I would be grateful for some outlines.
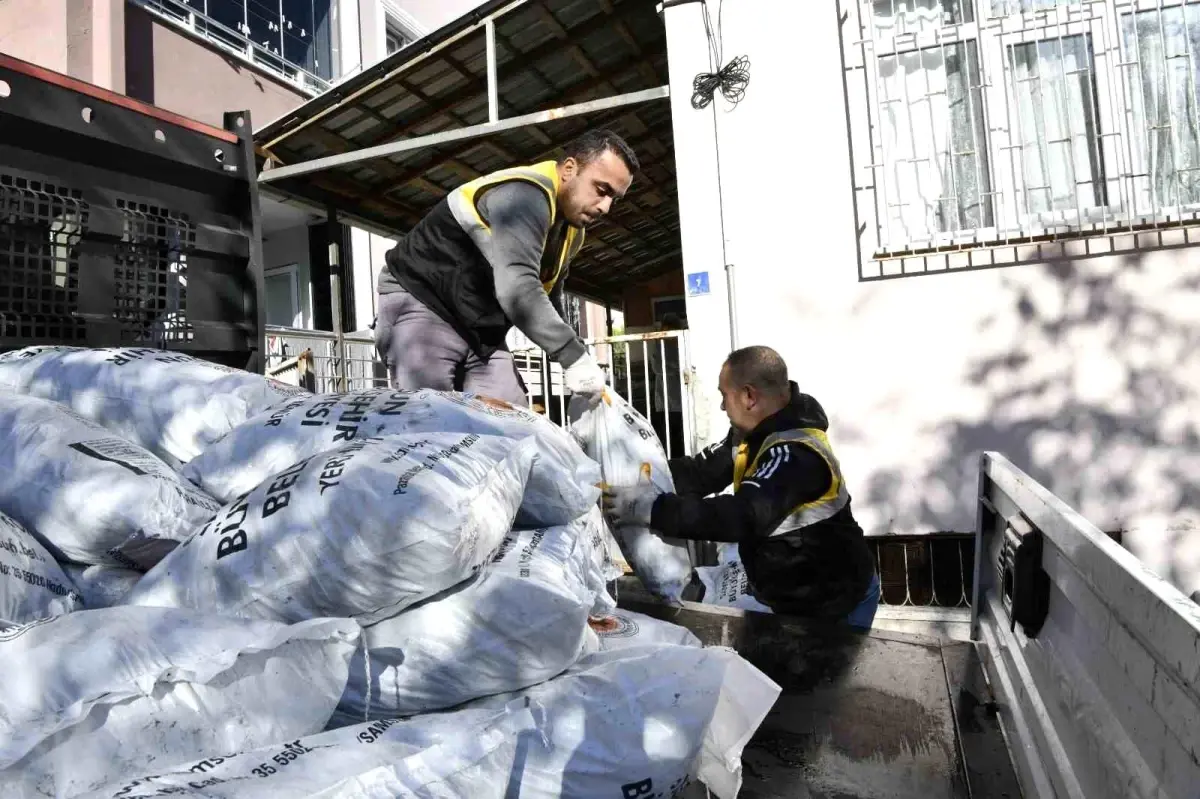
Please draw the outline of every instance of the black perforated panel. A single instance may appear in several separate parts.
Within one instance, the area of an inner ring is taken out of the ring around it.
[[[118,197],[115,205],[124,217],[124,238],[114,253],[114,302],[113,317],[119,321],[121,340],[130,343],[153,342],[190,342],[194,334],[188,322],[187,307],[187,254],[195,245],[196,227],[185,214],[166,208]]]
[[[78,309],[79,243],[88,223],[88,206],[78,189],[25,178],[0,172],[0,335],[33,339],[54,339],[66,342],[82,341],[86,335],[84,325],[75,315]]]

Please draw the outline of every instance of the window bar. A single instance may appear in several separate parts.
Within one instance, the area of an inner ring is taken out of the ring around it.
[[[1010,135],[1014,129],[1019,143],[1016,148],[1020,162],[1020,192],[1024,200],[1023,213],[1019,214],[1018,227],[1020,233],[1024,234],[1030,226],[1030,218],[1032,211],[1029,196],[1030,190],[1025,157],[1025,132],[1022,124],[1021,99],[1019,95],[1019,84],[1033,79],[1017,80],[1016,46],[1008,45],[1006,49],[1007,62],[1012,78],[1008,83],[1011,87],[1013,116],[1016,123],[1014,127],[1010,116]],[[1014,181],[1017,174],[1014,167]],[[1018,184],[1014,182],[1014,190]]]
[[[930,581],[931,595],[929,606],[934,607],[940,607],[937,592],[936,570],[935,565],[934,552],[935,548],[933,539],[928,539],[924,545],[928,553]]]
[[[910,576],[908,556],[908,545],[905,543],[900,544],[902,549],[904,566],[905,592],[905,597],[900,606],[916,606],[912,599],[910,587]]]
[[[1188,67],[1185,88],[1187,100],[1186,105],[1190,112],[1192,129],[1200,136],[1200,115],[1197,110],[1197,97],[1195,77],[1196,61],[1188,28],[1188,7],[1196,4],[1184,0],[1178,8],[1182,18],[1181,27],[1183,33],[1184,53],[1177,58],[1186,58]],[[1192,191],[1180,206],[1187,205],[1195,203],[1197,199]],[[1186,172],[1195,172],[1197,167],[1185,167],[1179,171]],[[1200,153],[1193,153],[1194,157]],[[1181,210],[1181,219],[1183,215]]]
[[[1156,0],[1156,11],[1159,23],[1158,30],[1161,44],[1160,49],[1160,58],[1164,85],[1167,89],[1164,104],[1166,108],[1166,125],[1156,127],[1166,129],[1171,142],[1172,164],[1173,168],[1180,149],[1170,95],[1171,84],[1168,60],[1166,50],[1168,42],[1162,4],[1162,0]],[[1176,207],[1180,204],[1178,194],[1176,190],[1178,185],[1177,173],[1172,167],[1171,174],[1167,177],[1169,181],[1168,185],[1174,194],[1168,203],[1168,207]],[[1156,222],[1158,215],[1158,203],[1156,207]],[[1151,189],[1153,197],[1153,183]]]
[[[1065,121],[1066,137],[1066,146],[1070,171],[1071,190],[1074,196],[1076,212],[1075,222],[1078,227],[1084,223],[1084,212],[1080,197],[1080,175],[1074,147],[1076,137],[1070,99],[1070,77],[1081,73],[1090,77],[1090,69],[1086,67],[1081,70],[1067,71],[1064,26],[1061,12],[1057,17],[1054,27],[1057,31],[1056,38],[1059,52],[1058,65],[1062,82],[1061,91],[1062,100],[1059,104],[1060,121]],[[1084,44],[1084,57],[1091,55],[1090,38],[1085,34],[1080,40]],[[1092,81],[1088,80],[1086,90],[1090,94]],[[1086,130],[1082,134],[1086,147],[1088,144]],[[1039,79],[1041,76],[1040,61],[1039,63]],[[1054,142],[1047,141],[1048,146]],[[1095,187],[1093,182],[1093,198]],[[1089,166],[1091,161],[1089,152]],[[1086,119],[1084,125],[1086,129]]]
[[[663,380],[663,395],[665,447],[668,459],[672,458],[671,441],[671,416],[669,405],[669,378],[667,372],[667,361],[665,357],[666,339],[659,339],[660,359],[660,368]]]
[[[966,580],[965,578],[966,572],[964,559],[963,555],[965,547],[965,542],[961,539],[958,543],[958,556],[960,571],[960,581],[961,591],[959,600],[954,607],[970,607],[970,600],[968,596]]]
[[[977,91],[982,97],[982,89],[987,83],[984,68],[984,60],[981,56],[978,36],[974,41],[975,65],[977,69],[978,85],[974,85],[970,71],[970,58],[971,44],[965,43],[961,45],[964,56],[967,60],[966,83],[967,110],[976,174],[976,192],[979,205],[978,224],[981,228],[990,219],[992,225],[996,223],[995,207],[990,207],[988,196],[992,187],[992,177],[984,181],[985,170],[984,164],[986,148],[981,148],[977,122],[982,122],[987,132],[987,122],[985,114],[985,107],[981,102],[977,118],[976,113]],[[984,212],[990,210],[990,214]]]
[[[1141,57],[1141,45],[1137,19],[1139,13],[1135,4],[1130,7],[1130,20],[1132,27],[1132,39],[1133,60],[1127,64],[1129,68],[1136,71],[1136,79],[1126,79],[1133,84],[1128,90],[1132,98],[1134,92],[1141,96],[1143,153],[1144,162],[1140,171],[1133,168],[1132,153],[1131,160],[1130,180],[1134,195],[1138,195],[1137,180],[1140,178],[1146,181],[1146,197],[1152,218],[1157,222],[1158,204],[1154,201],[1150,112],[1149,100],[1143,88],[1144,68]],[[1135,143],[1131,141],[1130,145],[1131,151]]]
[[[869,166],[872,171],[872,182],[877,186],[876,197],[877,218],[876,223],[876,232],[880,249],[891,246],[892,239],[890,217],[888,209],[888,157],[887,134],[881,130],[877,148],[873,148],[872,161],[878,162]],[[869,0],[862,0],[859,5],[860,14],[865,14],[870,21],[862,50],[864,67],[869,69],[874,87],[873,95],[875,118],[880,125],[884,118],[883,109],[885,93],[884,84],[880,72],[880,59],[875,48],[875,38],[878,33],[875,22],[874,11],[868,5]],[[895,0],[891,0],[892,19],[895,19]]]
[[[1097,178],[1104,189],[1100,205],[1102,231],[1108,232],[1116,221],[1111,212],[1113,197],[1112,184],[1116,186],[1116,200],[1121,208],[1126,207],[1121,186],[1120,176],[1123,170],[1120,162],[1121,150],[1121,134],[1119,129],[1111,131],[1103,130],[1102,120],[1099,103],[1099,81],[1093,76],[1094,91],[1089,91],[1088,98],[1095,127],[1096,163],[1101,171]],[[1107,65],[1120,58],[1119,49],[1110,45],[1108,41],[1109,33],[1107,28],[1100,28],[1104,62]],[[1107,171],[1105,138],[1112,138],[1116,140],[1112,152],[1116,160],[1116,176],[1110,178]],[[1112,78],[1116,77],[1111,68],[1106,68],[1109,78],[1109,102],[1114,109],[1118,107],[1112,94]],[[1092,62],[1093,70],[1097,69],[1098,59],[1096,38],[1092,36]],[[1098,21],[1093,16],[1089,21]]]
[[[921,175],[917,166],[918,160],[917,148],[918,138],[915,131],[913,107],[914,103],[909,91],[908,81],[903,73],[902,64],[897,56],[897,72],[903,98],[903,105],[906,110],[904,115],[907,122],[910,146],[912,151],[912,158],[906,161],[912,165],[914,182],[917,186],[921,185]],[[923,73],[928,91],[928,77],[924,70],[923,57],[923,50],[919,49],[914,51],[918,67]],[[929,241],[934,240],[933,231],[928,229],[930,221],[926,218],[926,236]],[[931,156],[936,157],[936,142],[932,142],[934,151]],[[926,98],[927,107],[931,109],[932,103]],[[932,123],[932,111],[930,110],[931,125]]]
[[[963,228],[961,205],[958,201],[958,183],[953,148],[953,123],[948,119],[950,129],[950,140],[944,153],[949,169],[949,185],[941,187],[937,200],[939,204],[949,202],[954,211],[955,222],[949,226],[949,215],[942,213],[943,209],[939,208],[935,220],[940,216],[942,221],[938,225],[939,229],[945,223],[949,231],[939,230],[931,232],[931,241],[936,241],[938,233],[950,232],[952,234]],[[923,98],[929,113],[932,131],[935,124],[935,118],[932,98],[939,95],[945,96],[948,109],[950,104],[948,88],[937,92],[931,90],[928,71],[922,69],[927,91]],[[936,133],[932,133],[932,159],[935,170],[937,162],[937,148]],[[942,53],[942,64],[946,63],[945,44],[939,46]],[[949,75],[947,70],[946,80],[948,85]]]

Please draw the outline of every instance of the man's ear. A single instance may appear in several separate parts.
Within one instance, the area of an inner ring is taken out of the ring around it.
[[[559,166],[561,176],[568,179],[572,178],[578,173],[578,161],[573,157],[567,157]]]

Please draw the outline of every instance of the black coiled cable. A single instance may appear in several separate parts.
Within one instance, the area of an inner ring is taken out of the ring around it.
[[[693,94],[691,100],[692,107],[697,110],[704,109],[711,104],[718,89],[724,98],[733,105],[737,105],[744,97],[749,80],[749,60],[747,56],[737,56],[716,73],[699,73],[693,81]]]

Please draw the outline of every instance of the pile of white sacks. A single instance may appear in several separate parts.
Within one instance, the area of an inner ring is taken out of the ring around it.
[[[690,576],[684,547],[645,530],[620,530],[617,544],[597,507],[601,482],[644,478],[669,491],[665,460],[644,419],[615,396],[576,417],[570,433],[525,410],[466,394],[381,389],[341,395],[312,395],[242,371],[156,350],[35,347],[0,355],[0,796],[9,797],[465,797],[667,797],[696,779],[722,799],[738,794],[742,749],[774,703],[780,688],[729,649],[703,646],[684,628],[618,609],[607,589],[625,557],[651,590],[674,602]]]

